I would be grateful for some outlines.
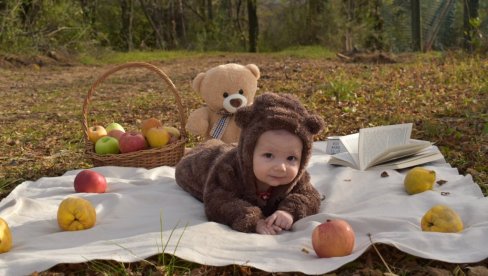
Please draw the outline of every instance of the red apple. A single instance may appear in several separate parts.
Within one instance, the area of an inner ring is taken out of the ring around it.
[[[119,141],[120,141],[120,138],[125,132],[121,130],[117,129],[114,129],[110,131],[107,135],[115,138]]]
[[[104,193],[107,187],[107,183],[105,177],[101,174],[92,170],[86,170],[79,172],[76,176],[74,182],[74,187],[76,192],[81,193],[81,192],[88,193]]]
[[[119,145],[121,153],[125,153],[146,149],[147,147],[147,143],[144,136],[140,133],[136,132],[126,132],[120,137],[119,141]]]
[[[355,234],[352,228],[346,221],[339,219],[328,220],[314,228],[312,235],[312,244],[317,256],[321,258],[340,257],[350,255],[353,249],[355,242]]]

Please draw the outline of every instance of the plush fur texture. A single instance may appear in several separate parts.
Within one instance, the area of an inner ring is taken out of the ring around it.
[[[227,126],[219,139],[227,143],[237,142],[240,134],[240,129],[236,124],[233,116],[237,109],[252,104],[257,90],[257,82],[260,77],[260,70],[255,64],[242,65],[233,63],[229,63],[214,67],[205,72],[197,74],[192,83],[193,89],[201,95],[206,105],[191,112],[187,121],[186,128],[189,133],[202,137],[206,139],[217,138],[212,134],[212,129],[224,115],[229,115],[228,119]]]
[[[239,144],[227,144],[215,139],[204,142],[191,151],[176,165],[176,182],[185,190],[204,203],[205,212],[209,220],[225,224],[238,231],[245,232],[255,232],[257,221],[265,218],[277,210],[283,210],[292,214],[294,221],[318,212],[320,207],[320,195],[310,183],[310,177],[305,168],[311,155],[311,149],[314,135],[318,134],[324,127],[324,122],[319,116],[309,113],[294,96],[266,93],[257,97],[253,105],[238,110],[235,117],[236,122],[242,129]],[[265,131],[283,129],[295,134],[303,141],[303,147],[301,163],[297,176],[291,183],[273,188],[270,198],[266,200],[261,199],[257,194],[257,185],[253,170],[253,154],[256,143],[261,134]]]

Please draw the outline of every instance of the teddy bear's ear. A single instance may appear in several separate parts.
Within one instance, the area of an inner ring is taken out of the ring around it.
[[[246,107],[242,107],[237,110],[234,116],[235,122],[239,128],[245,128],[251,122],[252,118],[252,114],[253,114],[252,110],[252,106],[244,106]]]
[[[246,69],[247,67],[256,78],[257,81],[260,77],[260,71],[258,67],[254,64],[248,64],[247,66],[246,64]]]
[[[323,120],[320,116],[316,115],[311,115],[307,117],[305,121],[305,125],[309,132],[313,135],[315,135],[322,131],[325,126],[325,124]]]
[[[200,93],[200,90],[201,84],[206,74],[204,73],[200,73],[193,79],[192,84],[192,86],[195,91],[199,93]]]

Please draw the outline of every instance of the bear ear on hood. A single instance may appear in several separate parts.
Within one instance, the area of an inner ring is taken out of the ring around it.
[[[201,84],[206,74],[206,73],[201,72],[203,73],[199,73],[193,80],[192,83],[192,87],[196,92],[200,93],[200,90]]]
[[[260,71],[258,67],[254,64],[249,64],[247,65],[246,66],[246,67],[256,78],[257,81],[260,77]]]
[[[238,127],[243,128],[247,127],[250,123],[252,120],[253,114],[252,109],[253,111],[253,107],[251,106],[244,106],[246,107],[239,108],[236,112],[234,116],[235,121]]]
[[[304,123],[309,132],[313,135],[315,135],[322,131],[324,129],[325,125],[325,124],[323,120],[320,116],[316,115],[311,115],[307,117]]]

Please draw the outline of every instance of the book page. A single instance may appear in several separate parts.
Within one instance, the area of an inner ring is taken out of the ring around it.
[[[350,167],[358,169],[357,168],[355,163],[355,159],[357,159],[357,154],[354,155],[356,156],[353,156],[347,152],[343,152],[339,153],[332,155],[331,156],[328,163],[334,165],[338,165]]]
[[[396,146],[386,150],[383,154],[374,159],[370,161],[369,167],[373,166],[396,159],[415,154],[432,145],[432,143],[428,141],[410,139],[407,144],[403,145]]]
[[[370,166],[371,161],[386,153],[387,149],[406,144],[410,138],[412,127],[412,123],[408,123],[406,124],[402,124],[383,126],[360,129],[359,136],[358,152],[359,160],[359,169],[364,170]]]
[[[350,167],[354,168],[359,169],[359,160],[358,156],[359,154],[359,147],[358,149],[359,141],[359,133],[349,134],[351,135],[342,136],[339,138],[342,143],[346,149],[350,156],[346,158],[352,161]],[[342,157],[341,155],[339,158]]]
[[[414,155],[406,156],[402,158],[393,160],[389,162],[386,162],[372,168],[373,169],[401,169],[416,166],[430,162],[444,160],[444,157],[440,151],[434,146],[431,146]]]

